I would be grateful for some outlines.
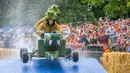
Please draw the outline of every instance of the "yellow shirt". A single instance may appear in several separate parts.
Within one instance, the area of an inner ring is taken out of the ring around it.
[[[51,32],[56,31],[63,34],[63,32],[60,26],[56,23],[52,26],[50,26],[47,24],[46,23],[44,16],[43,18],[42,18],[36,23],[34,27],[36,31],[37,34],[42,34],[43,31],[47,32]]]
[[[42,24],[40,23],[45,23],[45,18],[44,17],[42,18],[34,25],[34,28],[37,32],[38,27]]]
[[[52,26],[47,25],[49,24],[41,23],[39,27],[38,26],[37,31],[41,31],[50,32],[56,31],[60,33],[64,33],[63,32],[62,30],[58,24],[55,24]]]

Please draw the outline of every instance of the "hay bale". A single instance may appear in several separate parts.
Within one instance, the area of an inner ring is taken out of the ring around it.
[[[0,48],[0,58],[7,58],[11,56],[11,50],[9,49]]]
[[[130,73],[130,53],[122,52],[112,52],[110,53],[104,53],[102,58],[101,61],[102,59],[102,64],[107,71],[109,73]]]

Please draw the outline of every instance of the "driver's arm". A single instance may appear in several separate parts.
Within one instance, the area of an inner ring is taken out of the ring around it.
[[[44,33],[43,31],[45,27],[45,24],[43,23],[41,23],[37,29],[36,32],[36,34],[40,35]]]
[[[55,26],[57,31],[62,34],[63,34],[63,32],[61,28],[57,23]]]
[[[45,18],[44,17],[42,18],[34,25],[34,28],[37,32],[37,28],[39,28],[40,24],[45,21]]]

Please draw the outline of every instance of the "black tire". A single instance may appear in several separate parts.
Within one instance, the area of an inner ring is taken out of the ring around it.
[[[21,50],[20,48],[20,57],[22,60],[22,56],[23,52],[28,53],[27,49],[26,48],[22,48]]]
[[[78,52],[73,52],[73,62],[78,62],[79,58],[79,56]]]
[[[22,57],[22,61],[23,63],[27,63],[29,59],[29,56],[27,52],[23,52]]]

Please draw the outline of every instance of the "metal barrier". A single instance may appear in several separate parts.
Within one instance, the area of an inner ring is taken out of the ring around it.
[[[95,58],[100,61],[100,58],[104,52],[103,47],[104,46],[96,45],[88,45],[87,48],[87,52],[85,53],[87,53],[86,57],[90,57]]]

